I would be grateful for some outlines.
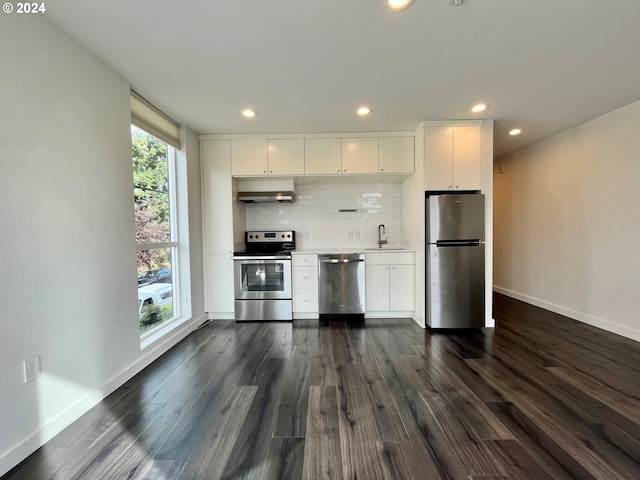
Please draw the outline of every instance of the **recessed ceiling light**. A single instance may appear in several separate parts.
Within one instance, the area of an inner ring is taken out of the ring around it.
[[[519,128],[515,128],[513,129],[512,129],[507,133],[511,136],[516,136],[520,134],[521,134],[522,130]]]
[[[244,111],[243,109],[242,115],[246,118],[255,118],[258,114],[258,112],[252,109],[245,109]]]
[[[371,114],[372,110],[370,107],[364,106],[360,106],[356,111],[357,115],[361,116],[362,117],[369,116],[367,115]]]
[[[483,112],[488,109],[489,105],[484,103],[480,103],[475,105],[474,105],[471,110],[474,113],[479,113]]]
[[[415,0],[385,0],[385,4],[388,9],[394,12],[402,11],[407,9],[415,3]]]

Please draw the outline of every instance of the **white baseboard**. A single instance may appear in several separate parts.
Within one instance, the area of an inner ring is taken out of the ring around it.
[[[513,291],[494,285],[493,291],[522,301],[559,314],[602,329],[625,337],[636,341],[640,341],[640,331],[624,326],[581,312],[520,293]]]
[[[186,321],[175,328],[160,340],[142,350],[143,354],[136,362],[115,375],[100,388],[94,389],[69,406],[56,416],[43,425],[35,432],[9,450],[0,454],[0,477],[6,473],[71,424],[126,382],[149,365],[199,326],[206,320],[206,315]]]
[[[235,320],[235,316],[234,312],[209,312],[207,315],[209,320]]]
[[[32,434],[9,450],[3,453],[0,457],[0,477],[13,468],[60,432],[101,401],[104,397],[100,390],[95,390],[90,392],[68,407],[51,420],[42,426]]]
[[[422,318],[418,318],[415,314],[411,317],[421,328],[426,329],[426,324]]]
[[[318,320],[319,318],[319,313],[317,312],[293,312],[293,319],[296,320]]]

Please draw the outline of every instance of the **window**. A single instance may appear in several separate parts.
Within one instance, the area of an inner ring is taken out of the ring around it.
[[[138,295],[140,332],[143,337],[179,316],[180,311],[178,299],[179,245],[178,231],[176,219],[176,167],[175,148],[136,126],[131,125],[134,190],[134,207],[137,249]]]

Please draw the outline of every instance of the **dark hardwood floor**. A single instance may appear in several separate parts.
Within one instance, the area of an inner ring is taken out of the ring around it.
[[[462,479],[466,480],[533,479],[640,479],[640,344],[503,296],[495,295],[496,329],[442,334],[422,330],[411,320],[385,319],[356,324],[334,321],[297,321],[293,323],[242,323],[218,321],[198,330],[2,478],[6,479],[257,479]]]

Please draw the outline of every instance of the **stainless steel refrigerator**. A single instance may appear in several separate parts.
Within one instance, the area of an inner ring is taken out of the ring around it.
[[[434,329],[461,328],[477,328],[484,327],[485,321],[485,237],[484,232],[485,218],[484,209],[485,199],[483,194],[444,194],[430,195],[427,191],[426,200],[426,273],[427,325]]]

